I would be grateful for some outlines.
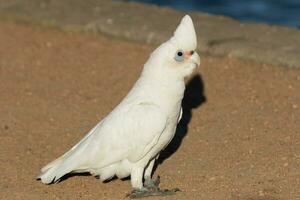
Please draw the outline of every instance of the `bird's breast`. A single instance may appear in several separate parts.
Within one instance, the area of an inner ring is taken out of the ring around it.
[[[174,112],[169,113],[166,127],[164,131],[163,132],[160,137],[157,145],[160,150],[164,149],[170,142],[173,138],[175,134],[176,128],[178,123],[178,119],[180,114],[181,106],[181,104],[180,104],[175,107],[173,107]]]

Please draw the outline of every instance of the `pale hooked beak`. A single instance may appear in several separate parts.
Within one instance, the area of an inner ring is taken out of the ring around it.
[[[197,52],[193,52],[193,53],[190,57],[191,62],[195,64],[196,64],[197,67],[201,66],[200,65],[200,57]]]

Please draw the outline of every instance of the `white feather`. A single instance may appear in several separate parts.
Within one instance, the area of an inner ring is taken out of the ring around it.
[[[189,51],[195,50],[197,43],[196,36],[191,18],[189,16],[185,16],[174,33],[174,36],[155,50],[145,64],[142,74],[129,93],[117,107],[91,130],[82,140],[66,153],[41,169],[41,173],[39,176],[42,182],[47,184],[58,181],[64,175],[71,172],[89,172],[94,175],[99,175],[102,181],[108,179],[116,175],[121,179],[131,174],[132,184],[133,188],[142,188],[143,172],[147,166],[152,166],[147,171],[148,175],[152,170],[153,164],[149,165],[149,161],[155,159],[162,149],[170,142],[174,135],[177,124],[181,115],[181,103],[185,87],[184,84],[184,78],[192,73],[193,69],[201,63],[198,54],[194,53],[190,58],[181,63],[174,60],[174,55],[178,49]]]

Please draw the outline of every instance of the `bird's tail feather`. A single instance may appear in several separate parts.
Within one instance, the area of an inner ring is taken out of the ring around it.
[[[39,180],[40,178],[42,182],[46,184],[49,184],[57,182],[60,178],[66,174],[71,172],[75,168],[74,163],[71,162],[70,155],[64,155],[53,161],[41,169],[41,173],[38,177]]]
[[[57,182],[62,176],[75,170],[84,162],[84,158],[81,153],[84,151],[84,148],[79,148],[80,144],[82,144],[82,142],[80,142],[63,155],[48,164],[41,169],[41,172],[37,179],[41,179],[42,182],[46,184],[50,184],[54,182]]]
[[[62,164],[62,162],[66,156],[64,155],[60,157],[49,163],[41,169],[41,173],[44,173],[49,170],[49,169],[54,167],[55,166],[59,165],[61,162]]]
[[[90,137],[94,132],[100,123],[95,127],[78,143],[70,149],[70,150],[60,157],[53,161],[48,164],[41,169],[41,173],[37,178],[37,179],[41,179],[42,182],[46,184],[50,184],[54,182],[57,182],[60,178],[66,174],[71,172],[80,170],[82,172],[86,171],[84,166],[83,168],[82,164],[83,165],[85,161],[85,157],[81,155],[83,151],[84,152],[87,142]]]

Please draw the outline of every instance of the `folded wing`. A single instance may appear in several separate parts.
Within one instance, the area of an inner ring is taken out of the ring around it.
[[[166,126],[167,120],[166,116],[157,105],[146,102],[141,102],[141,103],[124,107],[118,108],[112,112],[95,127],[77,144],[66,153],[57,159],[42,168],[39,178],[43,181],[42,182],[47,184],[58,181],[65,174],[72,172],[84,172],[102,168],[121,161],[127,159],[132,162],[136,162],[143,158],[155,145],[159,139]]]

